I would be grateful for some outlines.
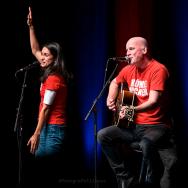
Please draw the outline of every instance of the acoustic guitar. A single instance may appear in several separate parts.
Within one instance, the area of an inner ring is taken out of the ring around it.
[[[128,88],[125,84],[121,83],[118,93],[118,95],[116,99],[116,110],[113,115],[113,122],[115,126],[121,126],[125,127],[130,125],[130,123],[132,123],[134,119],[134,112],[135,98],[135,94],[131,93],[128,89]],[[119,116],[122,106],[125,106],[126,110],[125,111],[125,117],[124,119],[120,119],[120,116]]]

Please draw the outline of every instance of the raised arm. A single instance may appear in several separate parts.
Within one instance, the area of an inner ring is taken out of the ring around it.
[[[36,58],[40,63],[41,61],[41,52],[39,43],[36,37],[36,36],[32,20],[32,14],[31,7],[29,7],[29,11],[27,19],[27,23],[29,27],[29,28],[30,44],[32,52],[32,53]]]

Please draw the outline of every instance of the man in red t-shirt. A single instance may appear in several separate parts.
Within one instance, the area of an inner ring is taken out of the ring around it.
[[[101,129],[98,133],[98,142],[100,143],[109,163],[115,174],[120,188],[130,187],[133,182],[133,177],[117,150],[116,143],[124,143],[129,145],[134,142],[138,141],[143,154],[143,158],[148,169],[148,173],[146,183],[152,187],[158,186],[154,174],[153,162],[152,160],[154,155],[159,150],[159,146],[164,146],[163,140],[170,141],[171,137],[171,128],[169,123],[169,119],[166,115],[166,106],[167,102],[166,97],[167,89],[166,89],[169,73],[166,67],[151,57],[146,39],[139,37],[134,37],[129,39],[126,45],[127,55],[129,59],[129,65],[125,66],[111,82],[107,99],[107,104],[108,108],[118,114],[118,117],[121,121],[128,118],[128,126],[121,123],[122,126],[114,125]],[[167,188],[171,187],[171,170],[177,159],[175,150],[171,148],[166,152],[165,157],[171,160],[167,160],[163,158],[163,153],[159,152],[164,166],[164,172],[160,182],[162,188]],[[123,104],[117,108],[117,98],[119,94],[119,88],[124,82],[128,89],[133,95],[134,101],[129,105]],[[133,128],[132,120],[134,124]]]

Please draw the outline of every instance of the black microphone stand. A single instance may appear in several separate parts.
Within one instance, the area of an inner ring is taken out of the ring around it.
[[[94,168],[95,174],[94,176],[95,180],[94,178],[95,188],[99,187],[97,185],[97,116],[96,103],[97,103],[99,99],[102,95],[108,84],[110,83],[111,79],[113,76],[117,68],[118,64],[117,63],[113,71],[106,82],[106,83],[103,84],[103,88],[102,89],[98,95],[93,102],[93,103],[85,118],[86,121],[91,113],[92,111],[94,115],[94,141],[95,139],[94,148],[94,166],[95,164]]]
[[[22,85],[21,94],[18,107],[17,109],[16,122],[15,120],[14,132],[16,132],[18,148],[18,158],[19,162],[18,171],[18,180],[19,186],[21,185],[22,167],[22,128],[23,120],[22,107],[24,95],[24,90],[26,87],[27,69],[24,73],[24,79]]]

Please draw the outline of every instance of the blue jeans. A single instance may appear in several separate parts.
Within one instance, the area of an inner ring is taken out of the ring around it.
[[[54,187],[58,186],[58,181],[60,173],[61,168],[63,163],[63,156],[65,151],[67,134],[67,128],[65,125],[45,124],[41,132],[39,144],[38,148],[35,153],[35,178],[34,183],[33,181],[35,187]]]
[[[36,149],[35,156],[38,157],[44,157],[57,155],[62,151],[66,136],[66,128],[64,125],[46,124],[43,128],[41,132],[39,145],[37,151]]]

